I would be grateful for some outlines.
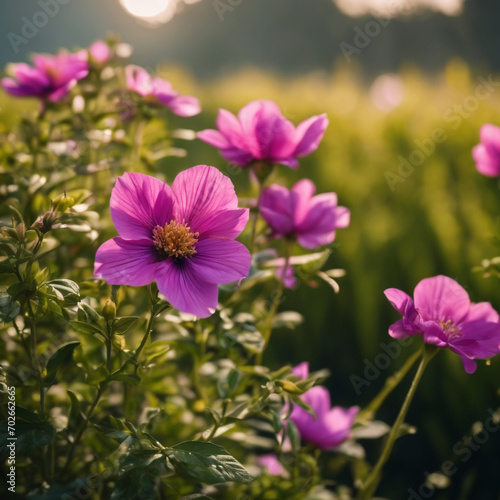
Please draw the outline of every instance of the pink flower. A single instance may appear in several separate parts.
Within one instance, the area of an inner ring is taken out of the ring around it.
[[[216,122],[218,130],[207,129],[198,133],[198,138],[219,149],[222,156],[233,164],[244,167],[255,161],[263,161],[273,164],[281,164],[294,168],[298,168],[298,157],[305,156],[316,150],[322,138],[329,121],[325,114],[314,116],[302,122],[296,127],[281,114],[281,110],[273,101],[265,100],[258,100],[249,103],[239,111],[238,118],[226,110],[220,108]]]
[[[281,463],[279,462],[278,457],[274,454],[261,455],[263,456],[258,457],[256,461],[258,465],[262,467],[268,471],[270,475],[288,477],[288,473]]]
[[[472,153],[478,172],[486,176],[493,177],[500,175],[500,128],[494,125],[486,124],[481,127],[480,132],[481,143],[473,148]]]
[[[333,193],[326,193],[314,196],[315,186],[313,182],[307,179],[303,179],[295,184],[291,190],[279,185],[272,185],[262,190],[259,206],[260,212],[271,228],[274,237],[296,237],[301,246],[310,249],[333,242],[336,229],[348,227],[350,220],[350,212],[346,207],[337,206],[337,195]]]
[[[474,359],[485,359],[500,353],[500,329],[499,316],[488,301],[475,304],[471,303],[467,292],[454,280],[448,277],[441,275],[424,279],[415,287],[413,300],[403,291],[393,288],[385,290],[385,295],[397,311],[404,317],[389,327],[389,334],[395,338],[402,338],[417,334],[423,335],[424,341],[442,348],[449,348],[460,356],[467,373],[473,373],[476,369],[477,365]]]
[[[178,92],[173,89],[171,83],[161,78],[151,76],[143,68],[133,65],[128,65],[125,69],[127,88],[136,93],[148,101],[160,104],[170,109],[174,114],[185,117],[190,117],[198,114],[201,110],[198,99],[191,96],[180,96]]]
[[[34,56],[34,68],[22,62],[14,65],[14,78],[3,78],[1,82],[5,91],[11,95],[23,97],[36,97],[54,102],[61,101],[76,84],[78,80],[83,79],[88,73],[88,64],[82,58],[80,53],[73,54],[61,52],[55,55],[38,54]]]
[[[91,45],[88,50],[92,60],[96,62],[98,65],[102,65],[108,62],[112,59],[112,53],[110,48],[107,43],[100,40],[98,40]]]
[[[328,390],[322,386],[315,386],[299,397],[314,410],[316,417],[305,410],[296,405],[293,408],[290,418],[295,424],[299,432],[302,439],[314,444],[321,449],[330,450],[337,447],[350,437],[350,432],[356,416],[359,411],[359,407],[344,408],[337,406],[332,407]],[[309,375],[309,366],[307,361],[298,365],[292,369],[292,373],[302,379],[306,379]]]
[[[180,173],[170,187],[157,179],[140,173],[127,173],[118,178],[112,192],[110,205],[113,222],[120,236],[107,241],[97,250],[94,275],[105,279],[108,284],[142,286],[156,281],[160,291],[172,305],[181,311],[201,317],[208,317],[217,308],[218,290],[217,284],[234,282],[246,277],[249,271],[251,258],[246,246],[234,240],[243,230],[248,220],[248,209],[237,209],[238,200],[231,181],[214,167],[199,165]]]

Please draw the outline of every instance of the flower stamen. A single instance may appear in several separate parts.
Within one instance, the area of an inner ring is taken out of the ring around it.
[[[196,243],[198,242],[199,232],[192,233],[189,227],[176,221],[172,220],[163,227],[157,225],[153,230],[153,240],[156,248],[163,257],[171,257],[178,259],[192,257],[196,253]]]
[[[458,326],[454,324],[451,320],[449,320],[445,321],[443,320],[439,323],[441,327],[442,327],[444,332],[449,338],[462,337],[463,335]]]

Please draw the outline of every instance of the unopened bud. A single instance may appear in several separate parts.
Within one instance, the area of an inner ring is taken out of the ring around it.
[[[102,309],[102,316],[107,320],[113,320],[116,316],[116,304],[110,299],[108,299]]]
[[[298,395],[302,395],[305,391],[299,388],[297,385],[290,381],[286,380],[276,380],[276,385],[280,387],[285,391],[289,393]]]
[[[65,192],[52,200],[52,210],[54,211],[63,212],[68,208],[72,207],[75,201],[73,197],[67,196]]]

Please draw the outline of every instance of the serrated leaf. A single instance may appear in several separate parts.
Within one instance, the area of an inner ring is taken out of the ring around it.
[[[50,358],[47,363],[46,368],[47,374],[44,381],[45,386],[49,386],[55,383],[58,371],[63,364],[64,364],[66,360],[70,359],[75,348],[80,345],[80,341],[73,341],[65,344],[60,347]]]
[[[168,457],[178,472],[183,473],[201,482],[209,484],[214,484],[226,482],[250,482],[254,479],[240,463],[222,447],[212,443],[192,441],[188,441],[177,445],[167,450]]]

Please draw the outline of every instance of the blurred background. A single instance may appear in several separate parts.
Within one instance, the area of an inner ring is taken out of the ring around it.
[[[305,315],[304,323],[294,332],[284,331],[274,335],[267,356],[267,364],[310,362],[312,369],[328,368],[332,374],[329,383],[334,404],[365,406],[383,385],[384,378],[396,370],[417,346],[406,347],[371,381],[363,373],[391,341],[386,328],[399,317],[382,295],[385,288],[398,287],[410,293],[422,278],[442,273],[455,278],[468,290],[473,301],[489,300],[500,310],[500,282],[473,270],[484,259],[500,255],[500,201],[498,181],[478,175],[471,157],[471,149],[479,140],[479,127],[484,123],[500,124],[500,60],[498,23],[500,3],[492,0],[193,0],[41,0],[37,2],[2,0],[0,63],[28,61],[31,53],[80,48],[112,34],[134,47],[129,60],[169,79],[181,93],[198,96],[204,112],[191,119],[173,118],[173,124],[198,130],[213,127],[220,106],[235,112],[252,99],[274,99],[293,123],[326,111],[331,121],[319,150],[301,161],[298,172],[280,167],[281,180],[289,186],[299,178],[310,177],[325,191],[337,191],[340,204],[352,209],[351,227],[338,232],[328,266],[347,269],[338,296],[323,282],[313,289],[305,285],[287,293],[283,309],[297,309]],[[407,419],[420,433],[415,437],[405,437],[397,444],[379,494],[393,500],[411,497],[408,488],[418,489],[429,473],[439,470],[446,459],[456,463],[457,469],[447,489],[436,489],[428,499],[500,499],[499,453],[500,435],[493,433],[465,462],[455,446],[499,408],[500,359],[480,363],[476,374],[467,376],[457,355],[445,352],[431,363]],[[217,166],[243,188],[245,175],[227,166],[214,149],[204,143],[187,143],[188,157],[162,160],[157,167],[170,181],[180,169],[202,163]],[[19,119],[19,109],[36,109],[37,103],[15,101],[0,93],[0,128],[5,130]],[[392,424],[409,384],[409,378],[391,395],[379,416]],[[353,384],[354,376],[368,380],[366,385]],[[375,457],[376,445],[369,445],[367,452]]]

